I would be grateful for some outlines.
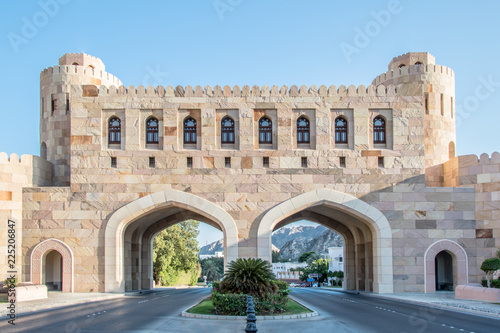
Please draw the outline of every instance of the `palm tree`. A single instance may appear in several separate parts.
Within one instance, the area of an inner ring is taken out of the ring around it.
[[[255,297],[262,297],[268,293],[275,293],[278,289],[276,283],[274,282],[275,278],[270,263],[261,259],[247,258],[249,259],[239,258],[229,264],[223,280],[220,286],[224,294],[225,293],[233,293],[237,294],[241,293],[251,295]]]
[[[207,280],[210,281],[218,281],[220,276],[219,270],[217,264],[212,260],[207,260],[204,264],[203,271],[203,275],[207,276]]]

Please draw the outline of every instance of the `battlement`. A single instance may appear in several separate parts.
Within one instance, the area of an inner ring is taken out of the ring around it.
[[[418,64],[422,65],[435,64],[435,57],[430,54],[431,53],[425,52],[408,52],[408,53],[398,56],[392,59],[388,66],[388,70],[395,70],[395,69]]]
[[[393,70],[390,70],[378,76],[372,81],[372,85],[378,85],[382,84],[388,80],[395,79],[404,76],[409,75],[428,74],[428,73],[445,75],[454,78],[455,76],[454,71],[450,68],[445,66],[432,64],[426,65],[413,65],[407,66]]]
[[[491,157],[486,153],[484,153],[479,156],[473,154],[469,155],[461,156],[458,157],[459,161],[460,167],[469,167],[489,165],[500,165],[500,153],[498,152],[492,152]]]
[[[62,74],[75,75],[81,75],[93,78],[101,79],[107,83],[107,85],[115,85],[119,86],[123,83],[115,76],[102,70],[99,71],[94,68],[76,65],[60,65],[58,66],[53,66],[43,69],[40,74],[40,80],[42,80],[48,76],[58,75]]]
[[[84,53],[68,53],[59,58],[59,65],[74,65],[93,68],[99,71],[105,71],[105,67],[101,59],[93,56],[88,55]]]
[[[260,87],[256,85],[252,87],[246,85],[241,88],[237,85],[231,87],[227,85],[223,87],[216,85],[213,89],[210,85],[203,88],[200,86],[193,87],[189,85],[185,87],[179,86],[175,88],[171,86],[164,87],[160,85],[156,88],[152,86],[145,87],[141,85],[137,87],[133,86],[126,87],[122,86],[117,87],[113,85],[109,87],[103,86],[98,87],[98,95],[102,96],[113,95],[149,96],[172,97],[248,97],[252,96],[257,97],[311,97],[344,96],[397,96],[397,87],[392,85],[387,86],[381,85],[376,86],[372,85],[365,87],[363,84],[358,87],[351,85],[347,88],[343,85],[337,87],[333,85],[327,88],[324,84],[318,88],[314,85],[309,87],[303,85],[299,88],[298,86],[294,85],[289,88],[285,85],[280,88],[274,84],[270,89],[267,85]]]

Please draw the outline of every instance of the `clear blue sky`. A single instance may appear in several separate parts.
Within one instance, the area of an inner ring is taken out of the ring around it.
[[[496,0],[473,2],[464,0],[448,1],[417,0],[383,1],[364,0],[350,1],[288,1],[240,0],[177,1],[104,1],[58,0],[20,1],[4,0],[0,17],[0,59],[1,73],[0,88],[2,120],[0,124],[0,151],[21,154],[39,154],[39,73],[44,68],[58,64],[58,57],[69,52],[84,52],[102,59],[108,71],[120,78],[126,86],[146,84],[159,85],[269,85],[369,85],[373,78],[387,70],[387,65],[393,57],[411,51],[427,51],[434,55],[437,63],[450,67],[456,72],[456,107],[464,109],[457,131],[457,155],[489,153],[500,150],[498,125],[500,121],[500,67],[497,62],[500,52],[498,14],[500,10],[500,2]],[[347,58],[340,47],[349,44],[357,51]],[[359,31],[368,31],[369,37],[362,43],[355,43]],[[495,82],[485,89],[483,80]],[[476,97],[479,88],[481,98]]]

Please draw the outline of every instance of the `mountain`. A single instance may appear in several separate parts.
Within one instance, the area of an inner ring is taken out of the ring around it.
[[[297,238],[304,238],[310,240],[314,238],[319,237],[327,228],[323,226],[319,225],[315,227],[313,226],[304,226],[284,227],[279,229],[273,233],[272,238],[272,242],[276,247],[280,249],[288,242]]]
[[[323,253],[327,253],[329,247],[334,247],[343,246],[342,239],[340,235],[333,231],[325,228],[324,232],[320,236],[310,239],[303,237],[299,237],[291,240],[281,247],[280,252],[281,258],[288,260],[296,261],[301,254],[312,251],[319,254]]]
[[[215,253],[216,252],[223,251],[224,246],[223,242],[223,238],[219,240],[211,243],[206,245],[206,246],[201,247],[200,252],[199,250],[199,255],[214,255]]]
[[[337,246],[342,246],[342,239],[338,234],[320,225],[316,226],[305,226],[283,227],[274,232],[272,236],[273,251],[280,251],[281,257],[287,259],[297,260],[300,255],[305,252],[312,251],[319,253],[326,253],[328,247]],[[208,255],[215,254],[216,251],[223,251],[223,239],[209,244],[200,248],[199,255]]]

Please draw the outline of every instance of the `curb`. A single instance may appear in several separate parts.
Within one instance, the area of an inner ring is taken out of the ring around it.
[[[245,316],[233,316],[211,315],[205,315],[188,313],[187,311],[193,307],[201,303],[202,301],[198,302],[184,310],[181,314],[182,317],[197,319],[222,320],[232,320],[245,321],[247,317]],[[308,318],[312,317],[319,316],[318,312],[303,304],[294,298],[289,296],[293,300],[309,310],[313,312],[309,313],[300,314],[292,315],[288,315],[266,316],[256,316],[257,320],[272,320],[295,319],[299,319]]]

